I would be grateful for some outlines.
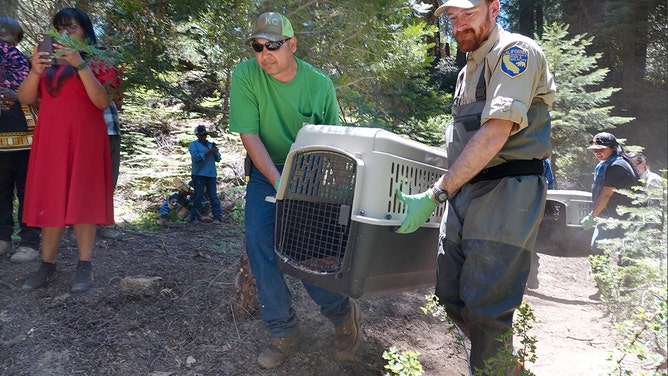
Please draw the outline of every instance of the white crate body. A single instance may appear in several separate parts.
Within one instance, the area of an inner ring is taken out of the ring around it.
[[[591,192],[573,190],[548,190],[547,195],[547,201],[554,201],[562,203],[568,208],[566,215],[566,225],[570,227],[582,227],[580,222],[585,216],[589,214],[593,205],[591,199]]]
[[[436,252],[440,224],[446,205],[440,205],[425,224],[410,234],[399,234],[395,231],[406,216],[406,205],[397,198],[396,189],[408,194],[421,193],[429,188],[445,171],[447,160],[445,152],[379,129],[318,125],[305,125],[299,132],[286,160],[276,198],[275,252],[278,266],[286,273],[319,286],[352,297],[373,296],[430,287],[435,284]]]
[[[378,128],[366,128],[305,124],[299,132],[286,161],[286,166],[290,165],[297,154],[307,151],[328,151],[344,154],[355,160],[357,165],[357,171],[351,215],[351,220],[381,226],[399,226],[406,216],[406,207],[396,196],[396,190],[400,189],[404,194],[416,194],[426,190],[446,171],[447,157],[445,151],[425,145]],[[438,227],[445,210],[445,205],[440,205],[423,227]],[[278,201],[282,198],[287,180],[282,178],[277,197]]]

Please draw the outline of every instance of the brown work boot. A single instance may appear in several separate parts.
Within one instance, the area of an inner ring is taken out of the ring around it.
[[[275,337],[271,339],[270,343],[265,346],[257,357],[257,362],[260,367],[266,369],[272,369],[282,364],[288,357],[292,349],[297,342],[299,335],[297,331],[289,337]]]
[[[360,344],[361,338],[360,323],[361,313],[358,303],[350,301],[352,309],[350,316],[344,323],[335,328],[336,337],[334,343],[336,360],[342,362],[353,362],[357,361],[355,353]]]
[[[524,366],[524,362],[518,359],[516,365],[509,368],[507,374],[507,376],[520,376],[523,372],[525,370]]]

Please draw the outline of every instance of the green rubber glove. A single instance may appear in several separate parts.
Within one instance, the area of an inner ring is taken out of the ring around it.
[[[596,223],[596,218],[591,214],[589,214],[583,218],[580,223],[583,227],[583,230],[588,230],[592,228]]]
[[[395,232],[405,234],[415,232],[429,217],[438,205],[432,198],[429,190],[419,194],[411,195],[405,195],[398,188],[396,192],[399,199],[407,205],[407,214],[401,225]]]
[[[280,177],[275,181],[274,186],[274,188],[277,192],[280,184]]]

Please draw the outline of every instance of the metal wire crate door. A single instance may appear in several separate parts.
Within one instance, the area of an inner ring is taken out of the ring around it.
[[[283,201],[279,207],[277,230],[277,252],[289,265],[318,273],[338,273],[342,266],[349,238],[351,211],[353,202],[357,167],[356,161],[351,157],[332,151],[316,150],[297,154],[289,172],[287,186]]]

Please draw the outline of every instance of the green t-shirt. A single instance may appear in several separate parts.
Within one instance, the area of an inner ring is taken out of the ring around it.
[[[321,71],[309,64],[297,58],[298,70],[294,79],[287,83],[280,82],[264,72],[254,58],[240,63],[233,72],[230,97],[230,131],[239,133],[258,134],[275,164],[283,166],[291,145],[295,140],[297,133],[304,123],[331,125],[339,125],[339,115],[335,89],[331,80]]]

